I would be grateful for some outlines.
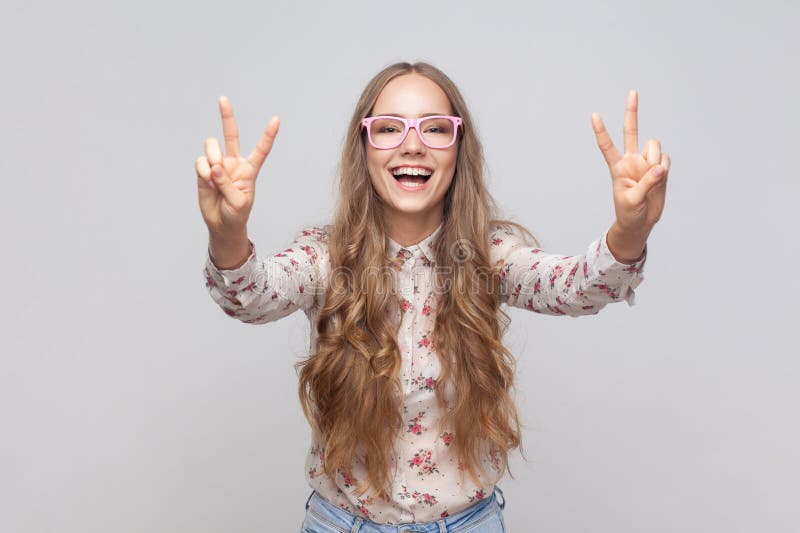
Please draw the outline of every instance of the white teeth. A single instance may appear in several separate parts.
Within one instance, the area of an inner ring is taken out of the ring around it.
[[[393,170],[393,175],[397,176],[402,175],[408,175],[415,176],[420,175],[425,176],[429,176],[433,173],[429,170],[420,168],[410,167],[402,167]]]

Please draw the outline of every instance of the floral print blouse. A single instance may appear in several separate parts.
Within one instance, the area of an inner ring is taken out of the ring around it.
[[[502,475],[495,457],[486,453],[483,467],[492,479],[480,478],[476,485],[467,473],[463,477],[451,444],[459,437],[449,430],[437,431],[441,413],[433,390],[441,370],[431,338],[436,311],[433,295],[433,241],[442,228],[442,224],[418,244],[403,247],[387,237],[387,249],[392,256],[402,260],[397,280],[400,299],[398,341],[402,355],[401,382],[404,388],[403,425],[392,470],[395,474],[391,499],[387,501],[370,492],[357,497],[354,483],[366,473],[358,460],[347,473],[340,470],[333,480],[324,473],[325,450],[318,434],[313,434],[305,466],[308,484],[328,501],[351,513],[379,523],[390,524],[431,521],[459,512],[492,493]],[[489,236],[492,265],[502,260],[500,300],[504,304],[545,314],[573,316],[595,314],[608,303],[622,301],[634,305],[634,290],[641,282],[646,253],[633,265],[618,263],[607,247],[606,234],[590,245],[584,255],[566,256],[546,253],[537,247],[528,247],[513,227],[496,225]],[[302,308],[311,323],[311,347],[316,343],[316,318],[325,298],[324,288],[331,270],[327,251],[328,235],[326,227],[309,226],[300,231],[287,249],[261,260],[257,259],[255,247],[251,241],[251,254],[242,267],[231,270],[218,270],[208,252],[203,276],[210,295],[226,314],[246,323],[259,324],[271,322]]]

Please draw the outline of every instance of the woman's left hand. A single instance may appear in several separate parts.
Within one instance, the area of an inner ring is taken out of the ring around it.
[[[670,159],[666,152],[662,154],[660,143],[656,138],[648,140],[641,154],[638,148],[638,93],[633,89],[628,93],[624,122],[624,154],[620,154],[614,145],[598,113],[592,113],[592,125],[596,135],[598,145],[607,163],[612,179],[613,195],[619,235],[631,236],[630,240],[643,237],[645,241],[650,231],[661,216],[664,206],[667,178],[670,166]]]

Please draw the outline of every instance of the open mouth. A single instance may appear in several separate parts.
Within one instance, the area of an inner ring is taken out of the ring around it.
[[[392,174],[398,183],[409,189],[420,188],[425,185],[430,178],[433,172],[432,170],[426,167],[412,167],[404,166],[392,169]]]

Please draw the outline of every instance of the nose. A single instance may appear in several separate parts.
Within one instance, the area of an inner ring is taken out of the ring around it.
[[[406,154],[411,153],[421,153],[424,151],[425,147],[418,134],[417,127],[409,128],[406,137],[400,147],[402,153]]]

